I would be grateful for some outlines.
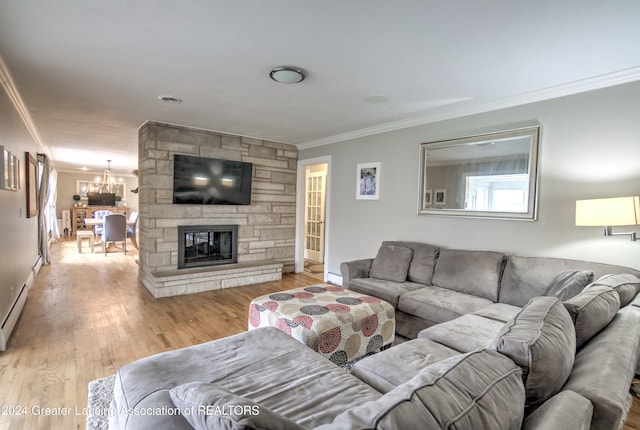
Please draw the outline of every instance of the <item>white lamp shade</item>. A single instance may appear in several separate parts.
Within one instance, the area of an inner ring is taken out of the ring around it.
[[[640,224],[640,197],[634,196],[632,197],[608,198],[600,199],[580,200],[576,201],[576,215],[575,226],[618,226],[635,225]]]

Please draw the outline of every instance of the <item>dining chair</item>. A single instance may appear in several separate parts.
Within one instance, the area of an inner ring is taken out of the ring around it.
[[[98,210],[94,212],[94,216],[92,216],[96,219],[102,219],[107,215],[113,213],[109,210]],[[97,238],[100,234],[102,234],[103,229],[103,225],[95,225],[94,228],[94,232]]]
[[[126,236],[131,239],[132,243],[136,248],[138,247],[137,242],[136,234],[138,218],[138,211],[132,211],[129,218],[127,228]]]
[[[104,255],[107,255],[106,251],[108,242],[123,242],[123,250],[126,255],[126,241],[127,237],[126,233],[127,221],[124,214],[112,213],[104,216],[104,222],[102,236],[102,242]]]

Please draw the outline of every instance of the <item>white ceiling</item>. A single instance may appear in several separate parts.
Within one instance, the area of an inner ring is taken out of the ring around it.
[[[378,132],[572,93],[640,79],[640,2],[636,0],[481,0],[453,1],[323,0],[0,0],[0,53],[58,170],[103,169],[110,158],[115,172],[128,173],[137,166],[137,130],[147,119],[296,144],[302,148]],[[298,85],[280,85],[268,79],[269,70],[280,65],[296,65],[307,71],[307,79]],[[173,105],[159,102],[160,94],[183,98],[183,104]],[[375,104],[362,100],[371,95],[385,95],[389,101]]]

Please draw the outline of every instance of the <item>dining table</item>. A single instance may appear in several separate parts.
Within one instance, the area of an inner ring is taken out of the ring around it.
[[[92,228],[95,226],[104,224],[104,218],[85,218],[84,221],[85,225]],[[131,237],[130,238],[132,243],[136,249],[138,249],[137,238],[136,239],[137,234]],[[135,226],[136,222],[137,221],[133,221],[127,220],[127,227]]]

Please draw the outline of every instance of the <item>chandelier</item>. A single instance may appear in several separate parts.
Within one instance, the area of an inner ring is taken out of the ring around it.
[[[107,167],[104,172],[102,182],[98,184],[98,192],[101,193],[105,192],[106,193],[113,193],[115,186],[115,177],[110,167],[111,160],[107,160]]]

